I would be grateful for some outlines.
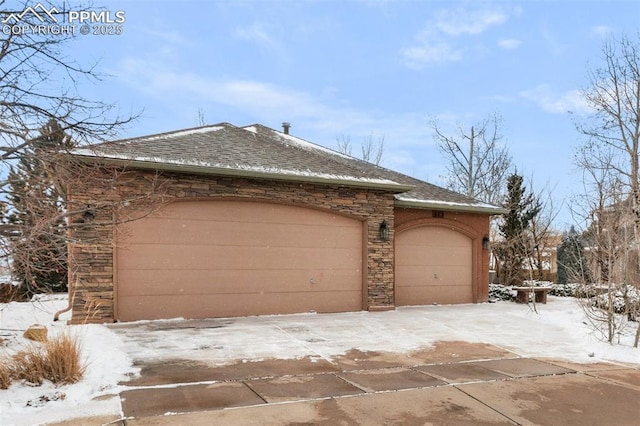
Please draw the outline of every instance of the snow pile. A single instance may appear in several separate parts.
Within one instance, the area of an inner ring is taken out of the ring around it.
[[[0,425],[29,425],[47,422],[62,421],[71,417],[79,417],[101,415],[119,415],[121,410],[117,383],[136,372],[121,340],[109,329],[100,325],[85,325],[66,327],[66,320],[53,322],[53,316],[56,311],[63,309],[67,306],[67,295],[40,295],[28,302],[19,303],[15,302],[0,304],[0,353],[9,356],[35,343],[24,338],[23,333],[28,327],[34,324],[46,325],[50,338],[67,331],[77,337],[81,347],[84,362],[87,367],[84,377],[80,382],[70,385],[56,385],[47,381],[41,386],[33,386],[25,383],[15,382],[6,390],[0,390]]]

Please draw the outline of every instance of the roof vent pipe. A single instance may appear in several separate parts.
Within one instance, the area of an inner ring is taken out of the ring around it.
[[[284,134],[288,135],[289,134],[289,130],[291,126],[292,125],[288,122],[283,122],[282,125],[284,133]]]

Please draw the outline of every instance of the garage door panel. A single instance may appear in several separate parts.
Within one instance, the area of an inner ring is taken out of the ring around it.
[[[449,304],[470,303],[466,296],[467,290],[467,286],[453,285],[445,285],[443,286],[431,286],[427,288],[423,286],[413,287],[405,287],[403,291],[398,295],[396,303],[400,306],[422,305],[429,304]]]
[[[297,207],[242,201],[189,201],[174,203],[151,216],[122,226],[117,240],[117,315],[120,321],[181,316],[193,318],[301,312],[312,310],[320,312],[354,311],[362,309],[362,250],[363,224],[359,221],[330,213]]]
[[[425,226],[412,229],[399,233],[402,237],[402,244],[408,246],[422,246],[440,247],[464,245],[469,238],[462,234],[452,229],[446,227],[430,226]],[[427,238],[424,237],[428,234]]]
[[[152,217],[159,219],[172,219],[178,217],[187,217],[191,220],[197,220],[207,222],[213,219],[222,222],[243,224],[252,223],[281,223],[285,224],[294,223],[315,225],[319,223],[338,222],[348,223],[354,220],[343,216],[334,215],[328,219],[326,211],[316,209],[277,204],[247,201],[215,201],[203,200],[201,201],[183,201],[170,205],[165,206]],[[215,217],[211,217],[211,209],[203,206],[212,203],[224,205],[223,209],[215,209]],[[304,209],[304,215],[294,209]],[[250,204],[257,207],[247,209]]]
[[[397,287],[421,285],[454,285],[469,284],[472,278],[470,271],[465,266],[443,266],[436,269],[424,266],[405,266],[396,274],[398,281]]]
[[[449,228],[429,226],[424,226],[403,231],[396,234],[395,248],[395,270],[396,302],[397,306],[442,303],[469,303],[473,301],[473,273],[472,260],[473,252],[470,238]]]
[[[361,309],[361,292],[353,292],[342,295],[340,299],[336,301],[334,292],[320,292],[314,295],[314,301],[302,293],[285,293],[260,295],[260,303],[254,303],[252,298],[247,299],[245,295],[201,295],[196,299],[186,296],[151,296],[143,298],[124,297],[119,300],[121,310],[132,313],[145,311],[147,319],[158,319],[184,317],[184,312],[189,312],[189,318],[205,318],[210,316],[212,306],[217,306],[216,317],[225,317],[259,315],[268,315],[273,313],[274,308],[278,309],[280,314],[287,314],[314,311],[317,304],[331,307],[324,312],[343,312]]]
[[[328,224],[323,226],[293,223],[289,224],[271,223],[267,226],[262,223],[248,223],[241,226],[233,226],[236,222],[226,222],[217,220],[203,221],[196,221],[182,218],[172,219],[160,219],[152,218],[136,224],[136,232],[129,235],[124,235],[120,244],[124,246],[138,243],[153,244],[189,244],[195,241],[205,241],[211,244],[220,245],[260,246],[277,243],[285,245],[300,242],[308,245],[310,241],[317,247],[344,247],[349,245],[349,241],[332,239],[327,237],[344,227],[344,232],[349,232],[351,226],[345,226]],[[287,241],[285,235],[296,235],[295,239]]]
[[[470,257],[472,253],[463,250],[455,251],[441,251],[438,249],[432,250],[427,254],[429,258],[425,260],[425,253],[424,248],[416,248],[411,251],[402,250],[397,253],[403,258],[402,265],[413,266],[426,266],[424,262],[429,262],[426,264],[436,269],[442,266],[447,266],[460,265],[461,261],[460,257]]]
[[[153,269],[192,269],[203,270],[220,268],[240,270],[253,269],[275,270],[295,268],[297,264],[310,265],[316,268],[345,269],[353,266],[354,262],[360,260],[361,250],[352,249],[331,249],[272,247],[251,247],[251,251],[244,247],[225,247],[206,245],[180,245],[176,246],[164,245],[138,245],[129,245],[122,249],[119,267],[124,270]],[[137,256],[141,252],[145,253],[144,256]]]
[[[165,295],[198,294],[214,293],[218,294],[274,292],[280,291],[291,292],[309,292],[334,291],[337,297],[341,297],[339,292],[361,291],[360,280],[362,272],[354,270],[335,270],[328,273],[321,271],[292,270],[282,271],[264,271],[258,280],[252,271],[223,270],[208,270],[205,279],[200,271],[158,270],[128,271],[128,280],[137,284],[122,288],[119,293],[120,296],[152,295],[161,293]],[[162,280],[172,285],[159,287],[157,283]],[[353,283],[345,287],[344,283]]]

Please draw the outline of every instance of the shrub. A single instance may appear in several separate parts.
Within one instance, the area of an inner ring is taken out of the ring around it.
[[[528,280],[523,282],[523,286],[532,287],[550,287],[548,294],[553,296],[570,297],[585,297],[586,291],[584,286],[577,284],[556,284],[546,281],[530,281]],[[505,286],[497,284],[489,284],[489,299],[493,301],[499,300],[508,301],[515,301],[515,291],[513,291],[511,286]]]
[[[6,357],[0,357],[0,389],[8,389],[11,383],[11,374],[12,374],[10,366],[10,360]]]
[[[512,290],[510,286],[505,286],[498,284],[489,284],[489,300],[492,301],[502,300],[505,301],[511,301],[515,300],[515,294]]]
[[[45,344],[45,378],[55,383],[61,383],[68,384],[75,383],[81,379],[87,366],[82,363],[80,346],[76,338],[71,337],[69,334],[63,334],[57,338],[49,340]]]
[[[0,283],[0,303],[9,303],[15,301],[27,301],[28,299],[23,291],[18,286],[8,283]]]
[[[552,284],[550,292],[549,290],[549,295],[565,297],[583,297],[584,293],[585,293],[584,286],[580,284]]]
[[[9,386],[12,379],[26,381],[35,385],[41,385],[45,379],[57,384],[68,384],[75,383],[81,379],[85,371],[86,367],[81,360],[80,346],[77,339],[65,333],[41,344],[32,344],[28,349],[19,352],[12,356],[8,362],[3,362],[0,372],[0,385],[5,389]]]
[[[622,285],[613,284],[611,290],[611,299],[609,296],[609,292],[604,292],[592,298],[592,306],[608,311],[610,299],[613,307],[613,311],[617,313],[629,313],[630,317],[628,318],[635,320],[638,308],[640,305],[640,291],[631,285],[621,284]]]
[[[16,353],[12,358],[11,369],[13,378],[19,380],[23,380],[36,385],[42,385],[45,374],[45,357],[43,348],[33,345],[29,349]]]

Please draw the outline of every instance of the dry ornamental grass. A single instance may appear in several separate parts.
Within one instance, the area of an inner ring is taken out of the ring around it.
[[[81,352],[78,339],[65,333],[46,342],[39,344],[32,344],[28,349],[21,351],[10,357],[4,357],[0,366],[0,389],[7,389],[10,385],[12,380],[22,380],[37,385],[41,385],[45,379],[57,384],[68,384],[75,383],[81,379],[87,367],[81,360]]]

